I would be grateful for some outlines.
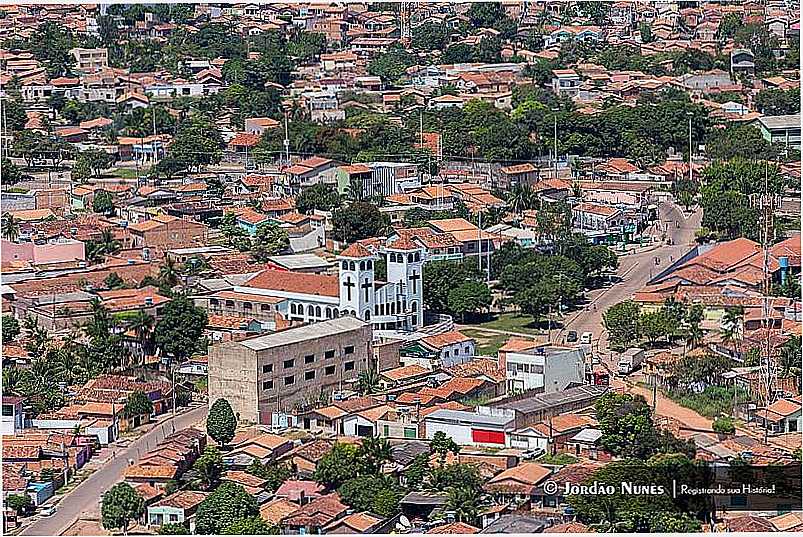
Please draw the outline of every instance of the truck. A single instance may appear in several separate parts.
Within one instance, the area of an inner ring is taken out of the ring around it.
[[[617,371],[619,375],[624,376],[629,374],[636,370],[641,365],[645,358],[645,354],[643,349],[634,347],[628,349],[621,354],[618,363]]]

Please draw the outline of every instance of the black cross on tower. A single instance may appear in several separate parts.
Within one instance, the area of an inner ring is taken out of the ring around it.
[[[345,282],[344,285],[346,287],[347,293],[347,300],[351,301],[352,297],[352,288],[355,287],[355,283],[351,281],[351,277],[347,277]]]
[[[412,290],[413,294],[417,294],[417,281],[421,276],[414,271],[410,277],[411,282],[412,280]]]
[[[371,282],[367,279],[365,279],[364,282],[361,287],[364,291],[364,299],[366,302],[369,301],[369,291],[372,287],[372,286]]]

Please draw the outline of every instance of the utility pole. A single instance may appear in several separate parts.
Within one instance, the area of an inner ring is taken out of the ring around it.
[[[287,109],[284,112],[284,127],[285,133],[284,142],[286,163],[289,167],[290,162],[289,141],[288,117]]]
[[[175,376],[176,370],[175,365],[171,362],[171,378],[172,390],[171,388],[172,394],[172,415],[174,419],[176,416],[176,391]]]

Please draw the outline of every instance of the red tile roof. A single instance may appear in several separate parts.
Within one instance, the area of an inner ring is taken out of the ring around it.
[[[245,286],[262,289],[289,292],[312,295],[335,297],[339,297],[339,284],[337,276],[331,276],[280,271],[267,269],[261,272],[246,282]]]

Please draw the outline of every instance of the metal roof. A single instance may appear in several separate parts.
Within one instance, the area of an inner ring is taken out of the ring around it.
[[[321,268],[327,268],[332,265],[330,262],[323,258],[314,254],[295,254],[291,255],[287,255],[273,256],[269,257],[269,260],[288,269]]]
[[[509,416],[498,416],[482,414],[476,412],[462,411],[446,409],[440,409],[431,413],[424,418],[426,420],[436,420],[452,422],[463,424],[477,424],[503,426],[511,422],[516,418]]]
[[[764,116],[757,120],[764,125],[768,129],[787,129],[796,127],[799,129],[801,125],[801,118],[800,114],[796,114],[792,115]]]
[[[255,351],[260,351],[310,340],[320,339],[322,337],[343,333],[359,329],[369,325],[354,317],[346,316],[338,318],[311,324],[245,340],[239,342],[239,344]]]
[[[492,404],[495,408],[507,408],[515,410],[522,413],[529,413],[541,411],[561,405],[595,399],[603,395],[609,388],[606,386],[594,386],[580,386],[571,388],[558,392],[546,394],[536,394],[526,398],[500,401]]]

